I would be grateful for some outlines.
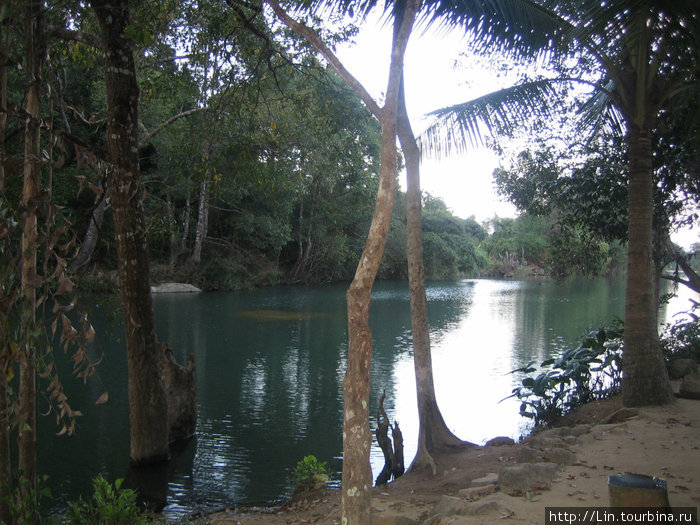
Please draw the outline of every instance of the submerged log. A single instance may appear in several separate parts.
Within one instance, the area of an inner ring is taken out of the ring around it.
[[[391,480],[399,477],[404,473],[403,438],[397,421],[392,428],[392,438],[389,438],[388,433],[390,426],[389,420],[383,406],[385,395],[384,391],[379,399],[379,407],[377,417],[378,426],[376,432],[377,441],[383,453],[385,462],[382,470],[375,480],[376,485],[385,484]]]

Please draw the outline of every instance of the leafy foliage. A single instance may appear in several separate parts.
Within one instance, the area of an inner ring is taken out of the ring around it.
[[[93,481],[94,493],[91,500],[84,502],[81,497],[78,502],[71,502],[68,523],[72,525],[146,525],[148,521],[144,513],[137,504],[137,494],[134,490],[122,488],[123,479],[117,479],[113,485],[100,474]]]
[[[298,462],[296,466],[294,480],[295,485],[294,492],[303,492],[314,488],[318,485],[326,482],[329,478],[328,471],[326,467],[326,462],[321,462],[313,455],[308,455]]]
[[[486,256],[479,246],[480,242],[484,240],[487,235],[484,229],[474,218],[462,219],[452,214],[441,199],[425,194],[423,200],[423,231],[425,270],[427,279],[452,279],[460,277],[472,277],[480,274],[487,266]]]
[[[700,318],[696,313],[700,307],[699,303],[694,303],[692,308],[680,319],[674,323],[665,326],[660,336],[660,342],[665,361],[667,365],[672,358],[694,358],[696,362],[700,362]]]
[[[590,332],[578,347],[563,352],[561,356],[543,361],[540,366],[543,370],[535,376],[529,375],[521,381],[522,385],[513,389],[511,397],[516,397],[521,401],[520,415],[532,419],[536,427],[549,427],[563,415],[587,402],[606,398],[619,392],[621,387],[621,364],[623,325],[621,320],[616,320],[610,326]],[[533,361],[525,366],[514,370],[510,373],[532,374],[537,371]]]
[[[40,511],[42,500],[51,499],[52,495],[50,489],[45,485],[49,476],[42,476],[38,477],[35,484],[32,484],[21,471],[13,471],[12,478],[9,482],[3,480],[3,492],[9,494],[9,509],[14,523],[41,523]]]

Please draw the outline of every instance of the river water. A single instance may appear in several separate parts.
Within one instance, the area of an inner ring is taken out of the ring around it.
[[[173,450],[173,459],[167,466],[135,472],[128,469],[129,445],[125,352],[118,309],[109,301],[91,306],[91,316],[99,337],[90,350],[94,359],[103,358],[97,375],[84,384],[64,378],[70,406],[83,412],[76,437],[57,436],[52,416],[41,418],[38,456],[40,473],[49,475],[53,512],[66,508],[66,501],[91,494],[90,479],[101,472],[110,480],[121,477],[147,497],[165,503],[165,516],[176,517],[197,509],[209,510],[225,506],[279,501],[290,493],[295,465],[305,455],[317,455],[340,479],[342,444],[342,384],[347,352],[345,285],[310,287],[276,287],[243,292],[157,295],[153,298],[159,339],[170,343],[180,363],[192,352],[197,364],[198,422],[196,438]],[[430,284],[427,291],[437,399],[447,424],[458,437],[478,444],[498,435],[516,437],[528,431],[527,422],[518,415],[518,401],[506,398],[522,378],[508,372],[533,360],[543,360],[575,344],[584,333],[624,313],[624,283],[620,280],[571,280],[564,283],[528,281],[476,280]],[[386,389],[386,407],[390,418],[399,421],[404,436],[406,463],[410,463],[416,448],[417,421],[407,282],[376,283],[370,312],[374,348],[371,378],[371,414],[376,413],[378,396]],[[689,305],[683,297],[662,310],[662,320]],[[375,476],[384,462],[376,444],[371,453]],[[105,389],[110,393],[108,404],[97,406],[93,403]]]

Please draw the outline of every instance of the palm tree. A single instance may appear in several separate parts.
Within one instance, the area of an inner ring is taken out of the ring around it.
[[[653,262],[653,198],[652,135],[663,123],[666,110],[672,104],[682,104],[689,108],[689,124],[697,123],[697,104],[691,103],[698,90],[697,30],[700,21],[697,4],[646,0],[633,1],[613,0],[604,3],[589,0],[573,5],[543,1],[535,5],[525,0],[519,2],[549,16],[551,45],[543,48],[550,58],[574,58],[580,67],[573,75],[527,83],[436,112],[438,120],[425,134],[425,144],[429,150],[438,151],[465,146],[468,141],[480,141],[479,129],[513,128],[530,111],[545,111],[556,82],[580,82],[594,87],[592,94],[582,109],[580,124],[594,131],[604,124],[623,133],[628,152],[629,225],[623,372],[623,400],[626,405],[633,406],[668,403],[674,398],[658,345],[657,320],[656,274]],[[512,54],[533,49],[526,30],[513,32],[514,38],[499,41],[500,48]],[[489,36],[474,30],[475,39],[483,43]],[[591,72],[598,75],[592,81]]]

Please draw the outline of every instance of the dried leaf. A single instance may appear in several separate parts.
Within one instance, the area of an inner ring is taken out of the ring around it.
[[[87,184],[90,190],[97,196],[101,196],[103,192],[103,188],[94,184],[90,182],[87,183]]]
[[[87,344],[91,343],[95,340],[96,333],[93,326],[88,322],[86,320],[82,330],[82,337],[83,341]]]
[[[99,405],[103,404],[107,402],[109,398],[109,394],[106,390],[97,400],[95,404],[98,405]]]
[[[63,273],[59,276],[59,283],[57,292],[58,294],[69,293],[73,292],[74,284],[68,276]]]
[[[53,362],[50,362],[45,368],[39,375],[40,377],[48,379],[50,376],[53,369]]]

